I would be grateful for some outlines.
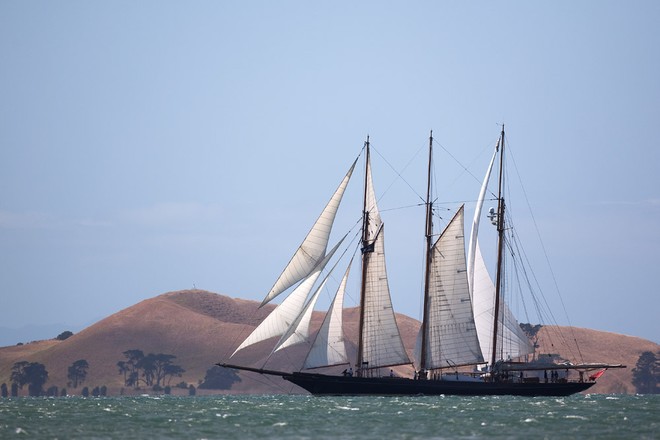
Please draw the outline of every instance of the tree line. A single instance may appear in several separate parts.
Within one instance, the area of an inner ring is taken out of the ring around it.
[[[180,365],[175,364],[176,355],[161,353],[149,353],[145,355],[143,351],[138,349],[131,349],[123,352],[124,359],[117,362],[118,374],[123,375],[124,386],[139,389],[143,386],[158,391],[170,392],[170,385],[173,378],[182,376],[185,371]],[[17,397],[20,391],[27,387],[28,396],[66,396],[68,391],[66,387],[59,388],[53,385],[46,389],[44,388],[50,377],[45,365],[37,362],[19,361],[12,366],[10,377],[10,387],[5,383],[0,384],[0,392],[3,397]],[[241,381],[236,371],[214,366],[207,371],[204,379],[197,382],[200,389],[230,389],[233,383]],[[73,389],[77,389],[85,384],[90,366],[86,359],[78,359],[67,367],[67,381],[66,386]],[[108,388],[104,385],[95,387],[90,391],[86,385],[81,389],[80,394],[85,397],[90,396],[105,396]],[[182,381],[174,386],[187,389],[191,396],[197,392],[194,385],[189,385]],[[69,330],[57,335],[57,340],[66,340],[74,334]]]

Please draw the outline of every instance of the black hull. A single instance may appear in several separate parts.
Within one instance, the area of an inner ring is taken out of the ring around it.
[[[298,385],[314,395],[390,395],[394,396],[415,395],[463,395],[482,396],[495,395],[538,396],[567,396],[584,391],[593,386],[596,382],[533,383],[515,382],[484,382],[437,380],[418,380],[394,377],[366,378],[306,373],[292,373],[281,376],[286,380]]]

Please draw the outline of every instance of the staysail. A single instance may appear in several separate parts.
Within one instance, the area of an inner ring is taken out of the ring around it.
[[[327,283],[328,277],[326,277],[321,283],[296,319],[282,336],[273,350],[273,353],[284,348],[307,341],[309,336],[309,326],[314,308],[320,293]]]
[[[269,314],[239,346],[230,357],[234,355],[243,348],[274,337],[283,335],[298,318],[304,307],[305,301],[318,278],[321,272],[327,264],[343,241],[343,238],[323,259],[313,272],[288,295],[286,299]]]
[[[260,307],[264,305],[293,285],[312,273],[324,257],[333,223],[340,203],[357,161],[357,158],[350,168],[337,189],[317,220],[265,298],[262,302]]]
[[[346,353],[343,332],[343,316],[342,318],[344,295],[352,261],[351,260],[343,277],[337,292],[308,354],[305,360],[303,368],[308,369],[349,363]]]
[[[427,305],[427,323],[422,328],[428,332],[424,339],[426,346],[426,355],[425,364],[420,367],[425,370],[462,365],[481,363],[483,359],[477,336],[467,279],[466,268],[464,229],[464,209],[462,205],[432,248]]]
[[[481,350],[483,354],[487,355],[492,352],[494,311],[496,288],[489,274],[479,246],[478,233],[481,215],[490,176],[500,144],[500,140],[498,140],[493,156],[489,164],[479,195],[475,209],[470,238],[467,271],[474,312],[474,318]],[[503,359],[515,358],[534,352],[533,347],[519,325],[506,303],[502,303],[500,307],[500,315],[498,319],[498,325],[501,335],[498,339],[499,351]]]

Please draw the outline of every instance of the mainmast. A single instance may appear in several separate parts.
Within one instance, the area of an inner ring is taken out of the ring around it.
[[[497,350],[498,328],[501,293],[503,281],[502,277],[503,265],[504,231],[505,230],[504,219],[505,203],[503,195],[503,163],[505,142],[504,137],[504,125],[502,125],[500,148],[500,166],[499,173],[498,196],[497,226],[498,236],[498,248],[497,261],[495,302],[494,309],[493,339],[492,348],[491,369],[494,368],[497,357]]]
[[[363,205],[362,243],[361,249],[362,253],[362,274],[361,279],[360,302],[359,330],[358,341],[357,362],[356,364],[358,376],[362,374],[363,360],[364,359],[363,346],[364,319],[365,315],[365,295],[367,279],[367,269],[370,251],[369,234],[369,213],[367,203],[368,189],[370,168],[370,150],[369,135],[365,142],[366,153],[365,158],[364,200]]]
[[[427,361],[427,349],[429,306],[429,295],[430,273],[432,254],[432,233],[433,229],[432,218],[431,183],[432,155],[433,135],[431,130],[429,140],[429,154],[428,167],[427,186],[426,209],[426,224],[425,228],[426,246],[426,258],[424,284],[424,302],[421,337],[420,371],[425,372]],[[426,377],[423,373],[420,377]]]

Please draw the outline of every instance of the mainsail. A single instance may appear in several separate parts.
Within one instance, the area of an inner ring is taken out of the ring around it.
[[[377,207],[370,166],[369,153],[367,148],[365,187],[365,215],[363,239],[363,287],[361,303],[362,307],[361,314],[360,354],[358,360],[360,368],[376,368],[411,363],[403,345],[392,305],[386,271],[384,244],[384,226]]]
[[[486,173],[475,209],[470,239],[467,270],[474,311],[474,318],[482,353],[486,355],[492,352],[494,311],[496,288],[489,274],[480,249],[478,238],[478,232],[481,214],[490,176],[500,144],[499,139]],[[503,359],[516,358],[528,354],[533,353],[534,349],[529,340],[522,330],[506,303],[501,303],[498,321],[498,327],[500,331],[498,351]]]
[[[462,205],[432,248],[427,305],[427,324],[421,328],[426,330],[427,334],[425,338],[426,350],[425,365],[420,366],[424,370],[463,365],[481,363],[483,359],[476,331],[467,279],[463,220],[464,216],[464,209]]]
[[[324,257],[333,223],[340,203],[355,166],[357,159],[350,168],[337,189],[308,234],[291,259],[261,304],[261,307],[298,282],[312,273]]]
[[[304,368],[309,369],[348,363],[345,347],[345,343],[343,335],[343,321],[342,316],[344,295],[352,261],[351,260],[341,281],[340,285],[326,316],[307,356],[304,363]]]

